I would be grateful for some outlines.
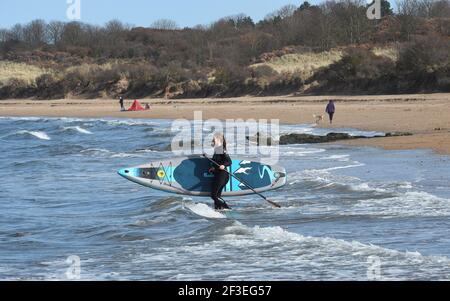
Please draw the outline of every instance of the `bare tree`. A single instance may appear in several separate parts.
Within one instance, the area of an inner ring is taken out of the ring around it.
[[[21,24],[17,24],[13,26],[9,32],[9,36],[8,38],[9,40],[18,41],[23,41],[24,33],[23,27]]]
[[[396,0],[397,11],[399,15],[412,16],[416,17],[421,15],[422,2],[424,0]]]
[[[325,12],[331,19],[334,34],[333,34],[335,41],[339,44],[355,44],[365,42],[370,39],[371,28],[373,28],[370,21],[366,15],[366,11],[365,2],[358,0],[346,0],[338,2],[327,2]]]
[[[235,35],[237,31],[237,29],[233,20],[228,17],[229,18],[224,18],[217,21],[211,25],[210,29],[211,37],[216,39],[219,38],[227,37]]]
[[[116,42],[110,37],[106,35],[105,36],[105,31],[103,27],[87,24],[82,24],[82,29],[81,33],[80,42],[83,46],[86,45],[95,45],[95,43],[98,43],[106,45]]]
[[[410,41],[413,34],[420,28],[422,23],[420,19],[422,12],[421,10],[423,6],[421,0],[397,0],[397,8],[398,12],[397,15],[397,19],[399,23],[401,33],[403,38]]]
[[[419,5],[419,16],[427,18],[430,18],[433,7],[436,2],[436,0],[420,0]]]
[[[433,4],[430,14],[432,18],[450,18],[450,0],[441,0],[439,1],[435,1]]]
[[[450,17],[450,0],[420,0],[420,16],[428,18],[439,17]]]
[[[289,44],[304,45],[315,47],[321,47],[321,40],[323,36],[324,32],[321,23],[325,16],[322,11],[318,6],[312,6],[307,2],[301,5],[301,9],[298,9],[293,17],[289,18],[290,20],[286,22],[286,26],[288,26],[288,34],[291,38],[292,42]]]
[[[46,31],[48,39],[48,41],[54,45],[57,45],[61,40],[64,30],[65,23],[58,21],[51,21],[47,26]]]
[[[42,20],[34,20],[25,26],[23,30],[24,36],[24,41],[30,45],[35,46],[40,45],[46,43],[46,30],[47,24]]]
[[[223,18],[222,20],[227,22],[227,21],[233,24],[236,29],[250,29],[254,27],[255,25],[251,17],[248,16],[244,14],[239,14],[235,15]]]
[[[297,8],[296,6],[292,5],[288,5],[284,6],[277,11],[277,15],[283,19],[289,17],[293,15]]]
[[[6,42],[8,39],[8,34],[9,36],[8,30],[4,29],[0,29],[0,42]]]
[[[153,29],[164,30],[175,30],[179,29],[179,27],[177,23],[175,21],[167,19],[161,19],[151,23],[153,24],[149,27]]]
[[[267,20],[272,20],[276,18],[284,19],[293,15],[297,9],[297,7],[293,5],[286,5],[281,8],[269,14],[264,18]]]
[[[82,44],[83,34],[83,28],[81,23],[79,22],[72,22],[65,24],[63,32],[61,38],[61,42],[65,45],[69,45],[73,46]]]
[[[112,34],[117,35],[129,30],[129,26],[116,19],[114,20],[112,20],[105,24],[105,29],[108,33]]]

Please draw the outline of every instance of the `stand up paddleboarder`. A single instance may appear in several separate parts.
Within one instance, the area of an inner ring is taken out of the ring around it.
[[[214,147],[214,155],[211,160],[218,164],[217,165],[213,164],[209,170],[209,172],[214,174],[214,179],[212,184],[211,197],[214,201],[215,209],[217,210],[230,209],[226,202],[221,199],[221,195],[224,188],[228,182],[230,178],[229,174],[225,168],[232,165],[232,161],[230,157],[227,152],[226,141],[224,135],[221,133],[215,133],[212,143],[212,147]]]

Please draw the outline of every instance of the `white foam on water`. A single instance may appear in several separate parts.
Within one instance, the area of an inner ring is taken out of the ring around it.
[[[96,148],[89,148],[91,149],[87,149],[80,151],[80,155],[81,154],[89,155],[93,157],[108,158],[144,158],[145,156],[133,153],[117,153],[106,149]]]
[[[215,219],[226,219],[227,217],[219,212],[216,211],[207,205],[206,204],[198,203],[193,203],[187,202],[183,204],[184,208],[185,208],[193,212],[193,213],[206,218]]]
[[[297,156],[302,157],[310,155],[318,154],[326,152],[326,150],[325,149],[315,148],[292,147],[282,147],[284,148],[280,148],[280,156]]]
[[[143,149],[141,150],[137,150],[136,153],[162,153],[162,151],[153,150],[149,149]]]
[[[141,126],[145,125],[152,126],[160,126],[166,128],[171,122],[171,120],[139,119],[114,119],[92,118],[84,118],[62,117],[4,117],[0,116],[0,119],[15,121],[36,121],[34,122],[43,121],[61,121],[65,123],[82,122],[89,122],[87,123],[96,122],[102,122],[112,126],[119,126],[123,125],[130,126]]]
[[[51,139],[47,134],[47,133],[40,131],[30,131],[25,130],[17,132],[17,134],[22,134],[20,135],[27,134],[28,134],[42,140],[51,140]]]
[[[327,237],[316,237],[304,236],[300,234],[287,231],[280,227],[261,227],[259,226],[249,227],[237,224],[224,230],[230,234],[224,235],[224,240],[234,245],[246,248],[264,248],[264,244],[270,246],[274,243],[287,249],[286,252],[290,258],[290,264],[294,265],[308,262],[308,263],[322,269],[328,265],[337,267],[341,265],[344,271],[347,266],[361,266],[365,268],[369,266],[367,261],[370,257],[375,256],[386,266],[383,271],[383,274],[388,274],[390,278],[399,280],[404,279],[411,279],[423,277],[420,272],[429,273],[432,275],[441,272],[442,279],[448,279],[448,275],[445,271],[450,271],[450,259],[445,256],[425,256],[418,252],[400,251],[386,248],[370,244]],[[379,280],[389,280],[386,275]],[[420,266],[417,273],[411,272]],[[367,275],[362,274],[361,278]]]
[[[398,188],[403,189],[412,189],[413,187],[412,183],[408,182],[402,182],[398,183]]]
[[[151,126],[161,126],[161,122],[159,122],[152,120],[145,120],[135,119],[137,120],[131,119],[110,119],[112,120],[104,119],[98,119],[97,121],[105,122],[109,125],[116,126],[120,126],[124,125],[129,126],[146,126],[144,125]]]
[[[308,243],[313,243],[319,245],[326,246],[328,250],[342,251],[354,255],[374,255],[401,256],[409,259],[438,261],[439,262],[446,262],[450,266],[450,259],[445,256],[424,256],[418,252],[403,252],[386,248],[385,248],[370,244],[370,245],[355,241],[351,242],[339,239],[326,237],[310,237],[287,231],[280,227],[264,227],[256,226],[252,228],[245,226],[241,224],[240,227],[247,229],[256,240],[283,243],[291,242]]]
[[[34,121],[45,120],[45,118],[37,117],[10,117],[0,116],[0,119],[2,119],[14,121]]]
[[[317,125],[315,124],[304,124],[302,125],[280,125],[280,135],[299,134],[308,134],[312,133],[315,129]]]
[[[365,166],[365,164],[364,163],[360,163],[354,162],[356,163],[358,163],[353,165],[341,166],[333,167],[325,169],[322,169],[322,171],[332,171],[336,170],[345,169],[353,168]]]
[[[321,189],[337,187],[342,187],[350,191],[357,193],[367,192],[367,194],[359,200],[352,204],[347,204],[334,208],[324,208],[325,204],[318,210],[331,210],[335,214],[347,216],[355,215],[362,216],[360,215],[374,216],[383,218],[406,217],[435,217],[450,216],[450,200],[436,196],[424,191],[414,191],[414,186],[409,182],[402,182],[384,183],[379,187],[374,187],[369,183],[363,182],[358,178],[340,175],[334,175],[327,171],[323,170],[305,170],[305,171],[289,175],[290,180],[289,185],[293,185],[304,182],[312,182],[318,183],[311,188],[314,189]]]
[[[362,183],[358,184],[351,184],[349,185],[351,189],[352,190],[358,192],[358,191],[363,192],[377,192],[381,193],[388,192],[388,190],[381,188],[372,187],[368,184],[370,183]]]
[[[334,175],[327,170],[319,169],[308,169],[298,172],[290,173],[288,179],[290,185],[300,183],[305,181],[316,182],[320,184],[339,184],[343,183],[347,184],[353,182],[359,182],[360,180],[359,178],[341,175]]]
[[[399,216],[404,217],[414,217],[418,216],[423,217],[435,217],[450,216],[450,200],[438,197],[426,192],[420,191],[407,191],[409,192],[401,193],[395,197],[380,199],[373,199],[361,200],[351,208],[352,213],[344,212],[342,213],[347,215],[351,214],[377,216],[387,217],[386,218]]]
[[[342,169],[354,168],[364,166],[364,164],[359,164],[337,167],[326,169],[319,169],[305,170],[301,172],[294,173],[289,175],[289,185],[293,185],[307,181],[310,182],[317,182],[319,188],[333,187],[334,186],[347,188],[349,190],[357,192],[368,192],[385,193],[389,191],[383,188],[373,187],[368,183],[360,181],[362,180],[360,178],[342,175],[333,175],[330,171]]]
[[[333,155],[328,157],[324,157],[323,160],[328,160],[335,161],[346,162],[350,160],[350,155],[344,154],[346,155]]]
[[[61,121],[65,123],[80,122],[97,121],[100,119],[85,119],[81,118],[61,117],[0,117],[0,120],[3,119],[14,121],[29,121],[38,122],[43,121],[41,122],[54,121]]]
[[[93,134],[92,132],[83,128],[79,126],[74,126],[72,127],[64,127],[63,129],[64,131],[69,130],[73,130],[83,134],[87,134],[89,135]]]
[[[163,264],[166,268],[162,271],[155,272],[156,277],[164,278],[182,274],[184,279],[197,279],[200,274],[202,280],[211,279],[237,279],[245,275],[247,280],[269,279],[274,280],[368,280],[368,271],[371,264],[369,259],[374,257],[380,260],[382,273],[377,280],[449,279],[450,259],[444,256],[425,256],[418,252],[399,251],[357,241],[349,241],[327,237],[311,237],[288,231],[278,226],[271,227],[247,226],[234,221],[230,226],[218,227],[212,240],[200,241],[183,246],[156,248],[147,254],[140,254],[134,258],[133,263],[142,266],[150,265],[159,266]]]

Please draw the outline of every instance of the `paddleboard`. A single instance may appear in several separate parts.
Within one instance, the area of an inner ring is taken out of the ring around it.
[[[170,193],[191,196],[210,196],[214,175],[207,171],[213,166],[209,159],[199,156],[190,156],[176,159],[154,162],[131,168],[125,168],[118,171],[119,175],[133,182],[143,186]],[[233,159],[231,166],[227,168],[229,172],[234,174],[238,179],[231,177],[224,189],[222,195],[223,197],[232,196],[241,196],[254,194],[254,192],[238,180],[241,180],[253,188],[256,192],[260,193],[280,188],[286,184],[286,170],[280,166],[274,165],[267,165],[259,162],[237,159]]]

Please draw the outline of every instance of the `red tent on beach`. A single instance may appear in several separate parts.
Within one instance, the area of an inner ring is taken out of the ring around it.
[[[140,103],[138,100],[135,100],[132,105],[128,110],[129,111],[144,111],[145,109]]]

